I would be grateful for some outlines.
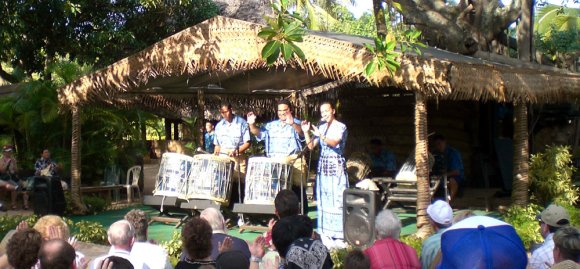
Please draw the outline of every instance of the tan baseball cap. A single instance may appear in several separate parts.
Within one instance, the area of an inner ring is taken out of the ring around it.
[[[562,227],[570,225],[570,215],[564,207],[552,204],[545,209],[541,213],[538,217],[538,219],[552,227]]]

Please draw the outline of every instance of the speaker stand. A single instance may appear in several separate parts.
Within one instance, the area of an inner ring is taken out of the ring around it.
[[[157,216],[151,217],[149,224],[156,222],[160,222],[168,224],[171,223],[176,223],[176,227],[178,227],[186,220],[191,217],[189,211],[180,208],[181,201],[176,197],[163,196],[149,195],[143,195],[143,204],[151,207],[159,211],[159,213]]]
[[[234,205],[233,212],[240,214],[251,214],[270,215],[275,216],[275,209],[274,205],[258,204],[250,204],[236,203]],[[246,230],[251,231],[267,231],[268,227],[261,226],[255,225],[244,224],[240,225],[239,224],[240,232],[241,233]]]

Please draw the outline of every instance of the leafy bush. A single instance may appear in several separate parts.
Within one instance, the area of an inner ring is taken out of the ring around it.
[[[175,266],[179,260],[182,250],[182,246],[181,233],[177,231],[174,231],[171,239],[172,240],[163,242],[159,245],[162,246],[167,252],[171,263],[175,268]]]
[[[31,227],[35,224],[38,219],[39,218],[35,215],[26,216],[18,215],[15,215],[11,216],[4,216],[0,217],[0,239],[4,237],[10,230],[16,229],[17,225],[22,221],[27,221],[28,225]]]
[[[107,232],[105,228],[101,224],[97,222],[85,221],[81,221],[74,224],[73,228],[74,234],[79,241],[92,243],[97,244],[107,245],[108,243],[107,236]]]
[[[539,205],[546,205],[553,202],[562,205],[574,205],[579,197],[577,188],[572,185],[572,175],[576,169],[572,164],[572,156],[568,146],[549,146],[544,153],[539,153],[531,156],[529,173],[531,184],[531,190]]]
[[[423,240],[425,239],[422,239],[414,235],[409,235],[401,238],[400,241],[412,247],[417,252],[417,256],[420,257],[422,248]]]
[[[535,204],[530,204],[525,207],[517,206],[513,206],[507,210],[507,211],[503,216],[504,221],[512,225],[515,229],[517,233],[522,240],[526,249],[530,249],[532,244],[544,241],[540,233],[540,227],[538,222],[536,218],[539,213],[542,209],[541,207]]]
[[[346,248],[336,249],[337,248],[330,250],[330,255],[334,265],[333,269],[340,269],[344,268],[344,261],[346,256],[351,249],[352,248]]]
[[[110,206],[110,202],[109,202],[102,198],[95,196],[83,196],[83,201],[90,213],[95,214],[103,211]]]

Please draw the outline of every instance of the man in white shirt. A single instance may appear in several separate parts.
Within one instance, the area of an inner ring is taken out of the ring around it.
[[[532,253],[532,257],[529,261],[528,268],[533,269],[547,269],[554,265],[554,254],[553,256],[554,245],[553,236],[556,231],[563,227],[569,226],[570,222],[570,216],[566,209],[560,206],[554,205],[552,204],[545,209],[538,217],[538,221],[540,222],[540,232],[545,239],[544,243]]]
[[[112,224],[109,228],[107,232],[108,236],[108,240],[111,245],[111,247],[108,254],[95,258],[91,264],[90,269],[97,269],[102,261],[108,257],[113,256],[117,256],[129,260],[135,269],[150,269],[143,261],[131,256],[130,253],[133,246],[135,242],[135,231],[131,223],[126,220],[121,220]]]
[[[125,214],[125,219],[131,223],[135,229],[136,240],[131,250],[130,256],[140,260],[144,261],[147,266],[152,269],[173,269],[168,257],[168,255],[165,249],[158,245],[148,242],[148,235],[147,237],[149,219],[147,215],[144,211],[138,209],[134,209]]]

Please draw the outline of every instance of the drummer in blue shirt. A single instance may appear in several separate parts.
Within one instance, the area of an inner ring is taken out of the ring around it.
[[[231,105],[226,103],[220,106],[220,113],[223,119],[217,123],[215,128],[214,149],[214,155],[231,157],[235,164],[233,179],[235,179],[232,185],[232,192],[231,201],[236,202],[243,200],[243,189],[247,162],[244,153],[250,146],[250,136],[247,122],[241,117],[233,114]],[[238,181],[241,189],[240,197],[238,197]]]
[[[293,163],[292,178],[293,185],[292,189],[296,193],[298,197],[303,197],[303,208],[307,209],[306,199],[306,195],[300,192],[300,183],[303,178],[303,172],[305,169],[305,163],[298,156],[302,149],[302,139],[303,133],[300,125],[301,121],[293,117],[292,105],[288,100],[282,99],[277,104],[277,113],[278,119],[267,123],[259,129],[256,124],[256,115],[252,112],[247,113],[247,120],[249,124],[251,133],[256,136],[257,141],[265,141],[265,146],[266,156],[272,158],[283,158]]]
[[[445,167],[438,168],[434,167],[434,175],[445,175],[447,176],[450,200],[453,200],[456,196],[460,187],[462,186],[465,180],[464,175],[464,166],[462,160],[461,154],[458,150],[447,145],[446,138],[442,135],[438,134],[433,137],[434,152],[432,153],[435,154],[442,155],[444,159],[444,163]],[[440,171],[435,171],[436,170],[442,170]]]

